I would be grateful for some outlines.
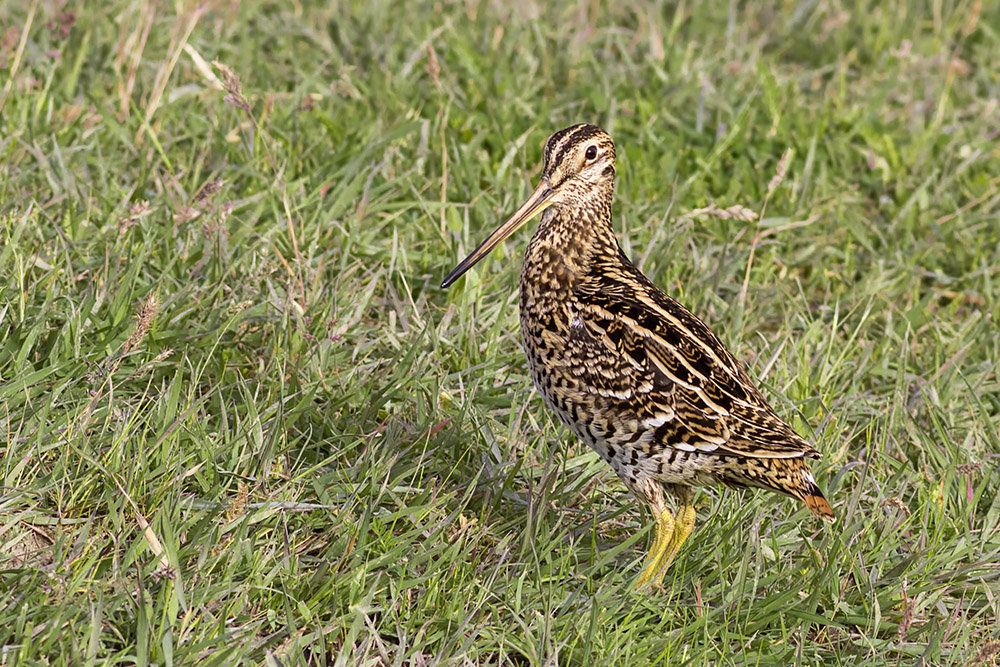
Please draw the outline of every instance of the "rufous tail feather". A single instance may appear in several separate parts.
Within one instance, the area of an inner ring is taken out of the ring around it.
[[[832,522],[836,519],[835,515],[831,506],[816,483],[811,473],[803,467],[802,473],[803,477],[803,486],[796,494],[813,513],[825,520]]]

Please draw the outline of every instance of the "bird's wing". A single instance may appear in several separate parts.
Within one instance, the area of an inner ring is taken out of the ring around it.
[[[629,280],[603,278],[600,284],[581,285],[577,293],[580,312],[575,314],[577,343],[583,350],[583,337],[592,339],[590,357],[604,353],[604,363],[583,365],[591,368],[588,386],[609,388],[643,415],[665,444],[758,458],[817,457],[816,451],[773,411],[738,361],[708,327],[683,306],[659,290],[636,270]]]

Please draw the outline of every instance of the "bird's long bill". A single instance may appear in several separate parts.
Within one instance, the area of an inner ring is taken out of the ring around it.
[[[534,191],[519,209],[482,242],[475,250],[452,270],[441,284],[442,288],[447,288],[477,263],[490,253],[497,245],[526,223],[539,214],[551,204],[551,198],[553,191],[546,179],[542,179]]]

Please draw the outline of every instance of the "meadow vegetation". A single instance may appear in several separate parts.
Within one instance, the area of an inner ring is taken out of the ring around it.
[[[469,2],[259,2],[0,2],[0,664],[281,665],[993,665],[1000,654],[1000,432],[1000,5],[980,0],[773,0],[625,3]],[[829,527],[789,500],[761,492],[705,489],[696,498],[699,522],[656,595],[630,590],[651,537],[650,519],[603,462],[557,424],[530,383],[518,339],[516,284],[526,229],[447,292],[438,287],[446,272],[522,201],[539,173],[542,143],[551,132],[578,121],[601,124],[617,141],[619,161],[615,217],[623,247],[651,278],[712,326],[761,383],[772,403],[824,456],[812,468],[839,516]]]

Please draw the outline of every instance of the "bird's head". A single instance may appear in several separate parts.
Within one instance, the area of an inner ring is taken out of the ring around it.
[[[615,173],[615,148],[611,137],[600,128],[589,124],[578,124],[559,131],[548,138],[543,151],[544,166],[541,179],[534,191],[515,213],[502,224],[467,257],[452,270],[442,283],[442,287],[448,287],[489,253],[501,242],[522,226],[549,208],[570,205],[579,207],[593,201],[610,202]]]

